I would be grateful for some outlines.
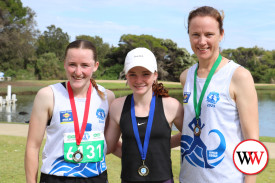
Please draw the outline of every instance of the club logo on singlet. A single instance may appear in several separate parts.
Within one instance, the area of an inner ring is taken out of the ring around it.
[[[62,124],[74,122],[73,121],[72,111],[70,110],[66,110],[68,111],[60,111],[60,123]]]
[[[97,176],[107,169],[105,161],[105,156],[104,156],[102,161],[101,162],[83,163],[69,163],[64,160],[64,155],[62,155],[53,162],[51,166],[52,166],[52,168],[49,173],[51,175],[60,175],[68,177],[68,176],[77,177],[86,177],[84,178],[90,177]]]
[[[215,107],[215,105],[220,99],[219,93],[215,92],[210,92],[207,97],[207,104],[208,102],[207,107]]]
[[[186,104],[188,103],[191,93],[192,92],[184,92],[183,97],[183,103]]]
[[[185,161],[196,167],[198,166],[204,168],[214,168],[220,163],[221,163],[224,158],[224,154],[226,147],[226,143],[225,139],[223,135],[220,131],[216,129],[213,129],[208,132],[208,136],[207,137],[208,141],[211,141],[213,150],[208,150],[208,148],[200,137],[201,135],[198,136],[194,135],[193,137],[186,135],[182,135],[181,138],[181,154],[182,162]],[[193,133],[195,126],[196,124],[197,126],[197,121],[195,117],[189,124],[188,126]],[[205,126],[206,125],[201,123],[200,119],[199,118],[198,124],[201,129],[202,133],[203,131]],[[218,144],[213,144],[213,142],[221,142]],[[219,140],[212,140],[215,138],[219,138]]]
[[[99,123],[104,123],[105,121],[106,115],[104,110],[100,108],[98,108],[96,112],[96,115],[99,120]]]

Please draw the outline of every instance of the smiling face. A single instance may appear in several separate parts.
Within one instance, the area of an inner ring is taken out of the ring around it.
[[[64,67],[66,72],[66,75],[72,87],[72,89],[79,90],[88,88],[90,83],[90,77],[91,79],[93,73],[97,70],[99,63],[94,60],[94,58],[93,51],[89,49],[75,48],[71,48],[69,49],[68,49],[64,63]]]
[[[193,18],[192,18],[190,22],[189,29],[189,36],[190,42],[192,49],[197,56],[200,61],[204,61],[205,60],[209,61],[218,57],[219,51],[219,43],[222,39],[224,34],[223,31],[220,34],[219,24],[213,17],[207,16],[197,16]]]
[[[126,76],[129,86],[133,91],[133,93],[138,94],[144,94],[148,92],[148,91],[152,91],[152,87],[153,83],[157,78],[157,72],[153,73],[150,72],[150,71],[143,67],[138,66],[136,67],[132,67],[134,68],[130,69],[126,75]]]

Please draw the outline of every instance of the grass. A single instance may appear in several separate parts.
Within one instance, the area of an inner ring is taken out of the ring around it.
[[[0,135],[0,155],[1,153],[0,160],[1,164],[0,169],[0,183],[25,183],[24,162],[24,155],[25,151],[26,137],[21,137]],[[106,159],[107,163],[108,171],[108,178],[110,183],[115,183],[120,182],[120,176],[121,164],[120,159],[113,155],[107,155]],[[268,164],[264,171],[257,175],[257,183],[275,183],[275,159],[270,159]],[[179,183],[178,182],[180,167],[180,154],[179,150],[171,150],[172,167],[174,176],[175,183]],[[41,163],[41,154],[40,156],[40,165]],[[274,142],[275,137],[271,142]]]
[[[257,90],[274,90],[275,88],[275,84],[255,84],[256,91]]]
[[[273,137],[262,136],[258,139],[262,142],[270,142],[275,143],[275,138]]]
[[[0,82],[0,96],[2,95],[6,95],[7,91],[7,85],[11,85],[13,94],[33,94],[37,93],[37,91],[43,87],[47,86],[54,83],[63,82],[63,80],[21,80],[17,81],[5,82]],[[115,81],[109,80],[98,80],[97,83],[108,89],[115,91],[120,90],[125,90],[127,94],[130,93],[130,88],[126,85],[126,81],[124,80],[113,80]],[[163,82],[166,88],[180,89],[182,88],[179,82]]]
[[[0,82],[0,95],[5,95],[7,92],[7,85],[11,85],[12,87],[12,93],[17,94],[30,94],[30,93],[34,94],[41,88],[55,83],[62,82],[65,80],[17,80],[19,81],[14,81],[6,82],[8,81]],[[105,87],[106,88],[114,91],[119,90],[126,90],[126,91],[130,90],[128,86],[125,85],[126,81],[124,80],[98,80],[97,83]],[[173,90],[182,90],[182,85],[178,82],[158,81],[162,83],[163,83],[166,88],[171,89],[170,92],[176,92]],[[274,90],[275,88],[275,84],[255,84],[256,89],[259,90]]]

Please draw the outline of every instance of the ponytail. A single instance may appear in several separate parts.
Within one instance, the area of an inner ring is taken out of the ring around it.
[[[154,95],[159,96],[165,97],[169,97],[168,90],[165,88],[164,87],[162,83],[158,83],[157,80],[153,83],[152,88],[152,89],[154,93]]]
[[[92,77],[90,80],[92,84],[93,87],[95,88],[99,95],[101,99],[105,100],[105,95],[102,91],[98,89],[98,86],[96,82]]]

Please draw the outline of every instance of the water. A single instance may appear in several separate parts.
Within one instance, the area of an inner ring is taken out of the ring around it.
[[[275,137],[275,119],[273,115],[275,110],[275,91],[273,90],[261,90],[257,91],[258,94],[259,118],[260,136],[266,136]],[[35,95],[20,95],[16,97],[18,99],[16,104],[15,105],[7,106],[0,106],[0,121],[15,122],[20,122],[24,123],[30,119],[31,112],[32,110],[33,102]],[[172,97],[176,97],[179,101],[183,101],[182,90],[174,90],[169,92]],[[22,115],[21,112],[25,112],[27,114]]]

